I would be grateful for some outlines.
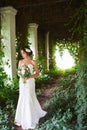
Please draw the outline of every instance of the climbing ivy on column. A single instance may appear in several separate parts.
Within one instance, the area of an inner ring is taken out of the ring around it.
[[[76,34],[79,40],[80,45],[79,54],[79,58],[78,69],[77,74],[78,76],[76,85],[77,95],[77,103],[76,107],[77,121],[76,130],[78,130],[87,129],[86,118],[87,120],[87,0],[84,0],[82,3],[81,7],[77,10],[73,18],[73,22],[74,24],[73,29],[73,33],[71,34],[75,35]]]

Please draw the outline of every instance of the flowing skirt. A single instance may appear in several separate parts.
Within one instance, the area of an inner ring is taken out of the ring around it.
[[[19,97],[16,111],[15,120],[15,124],[22,127],[22,129],[34,129],[39,122],[39,120],[40,118],[45,116],[47,112],[43,110],[42,109],[37,99],[35,91],[35,79],[33,78],[31,78],[27,80],[26,83],[23,83],[22,79],[20,79],[19,84]]]

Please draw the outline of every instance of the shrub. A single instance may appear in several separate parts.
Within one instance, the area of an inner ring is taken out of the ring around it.
[[[40,126],[38,130],[46,130],[44,129],[49,130],[49,129],[56,130],[64,130],[62,129],[66,130],[70,128],[73,128],[73,130],[74,130],[74,123],[76,122],[76,115],[75,111],[76,99],[76,91],[75,84],[77,76],[78,75],[67,75],[69,76],[62,77],[59,82],[58,85],[58,87],[53,90],[54,96],[50,100],[45,103],[44,107],[48,112],[47,116],[46,117],[46,121],[42,124]]]
[[[14,123],[13,118],[14,120],[14,115],[15,111],[14,106],[12,101],[8,101],[6,107],[4,109],[0,109],[0,130],[14,130]]]

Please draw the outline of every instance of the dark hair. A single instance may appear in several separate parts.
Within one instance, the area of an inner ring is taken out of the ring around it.
[[[29,48],[31,47],[26,46],[23,47],[22,48],[21,46],[20,51],[22,50],[28,54],[30,57],[33,53],[31,49]]]

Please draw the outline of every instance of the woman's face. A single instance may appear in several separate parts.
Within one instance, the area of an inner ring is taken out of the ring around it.
[[[23,50],[19,51],[21,52],[21,56],[24,58],[26,58],[28,56],[26,52]]]

